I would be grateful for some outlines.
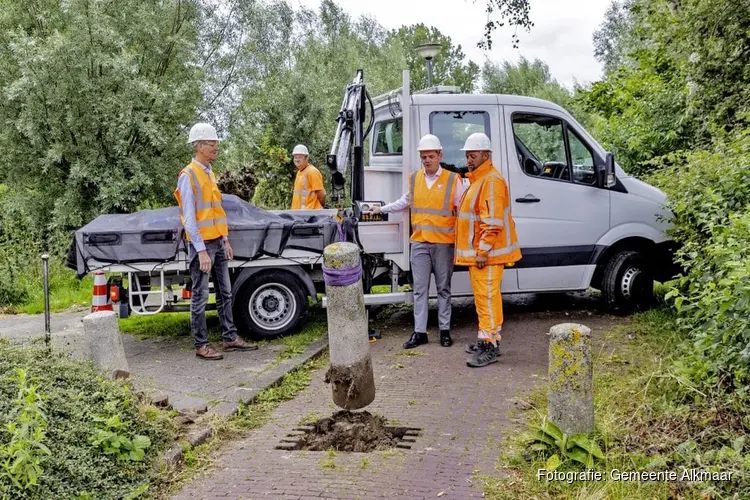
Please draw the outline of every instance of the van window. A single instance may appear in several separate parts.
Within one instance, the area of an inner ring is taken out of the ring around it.
[[[513,115],[512,123],[517,154],[519,159],[520,166],[527,175],[558,180],[570,181],[570,170],[567,160],[564,128],[563,123],[559,118],[542,115],[517,113]]]
[[[441,164],[445,169],[466,172],[465,152],[461,151],[467,137],[473,133],[483,132],[490,138],[490,117],[486,111],[435,111],[430,114],[430,132],[439,138],[443,147],[443,160]]]
[[[373,154],[381,156],[386,155],[402,155],[402,142],[403,138],[402,129],[402,118],[396,119],[376,122],[374,126],[374,141]]]
[[[596,175],[594,165],[594,157],[591,149],[578,135],[572,128],[567,126],[572,164],[572,174],[574,182],[583,184],[592,185],[596,183]]]

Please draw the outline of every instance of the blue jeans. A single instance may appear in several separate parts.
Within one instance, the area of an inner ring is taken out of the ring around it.
[[[212,263],[211,273],[215,291],[216,301],[223,339],[227,341],[234,341],[238,335],[233,319],[232,304],[232,291],[227,259],[222,240],[216,239],[205,241],[206,249]],[[194,339],[195,349],[208,344],[208,333],[207,329],[205,311],[209,296],[209,275],[200,270],[199,254],[195,250],[192,244],[189,244],[189,270],[192,282],[192,294],[190,311],[191,315],[191,332]]]

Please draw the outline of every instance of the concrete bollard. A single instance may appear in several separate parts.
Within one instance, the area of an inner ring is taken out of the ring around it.
[[[587,434],[594,429],[593,383],[593,372],[590,341],[591,329],[583,325],[571,323],[554,325],[550,330],[548,413],[549,419],[568,435],[579,434]]]
[[[331,365],[325,377],[325,382],[332,384],[333,400],[336,405],[347,410],[356,410],[369,405],[375,398],[375,386],[368,335],[368,325],[364,301],[359,246],[348,242],[340,242],[329,245],[324,249],[323,264],[327,303],[327,318],[329,342],[329,352]]]
[[[96,368],[111,373],[116,370],[130,371],[124,350],[116,314],[112,311],[98,311],[83,317],[84,334],[91,354],[91,359]]]

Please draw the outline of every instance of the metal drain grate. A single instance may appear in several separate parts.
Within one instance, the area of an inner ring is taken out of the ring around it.
[[[313,425],[304,425],[295,428],[282,439],[275,449],[289,451],[302,450],[304,445],[304,437],[314,434],[315,429]],[[422,428],[408,427],[385,426],[385,429],[392,437],[398,439],[394,448],[410,449],[417,439],[422,433]]]

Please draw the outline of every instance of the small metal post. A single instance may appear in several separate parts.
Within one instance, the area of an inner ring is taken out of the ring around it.
[[[427,58],[428,81],[428,88],[432,88],[432,58]]]
[[[43,268],[44,290],[45,323],[45,343],[47,348],[50,349],[51,336],[50,317],[49,294],[49,267],[48,262],[49,258],[48,254],[42,254]]]

